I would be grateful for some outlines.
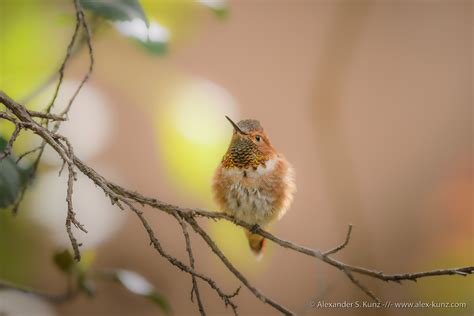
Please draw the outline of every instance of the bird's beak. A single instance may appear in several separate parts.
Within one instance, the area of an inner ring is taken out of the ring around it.
[[[225,116],[227,120],[231,123],[234,128],[235,131],[242,135],[247,135],[247,133],[243,132],[238,126],[238,125],[231,120],[228,116]]]

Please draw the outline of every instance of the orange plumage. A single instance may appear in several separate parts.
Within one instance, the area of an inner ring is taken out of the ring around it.
[[[275,150],[259,122],[255,120],[243,120],[236,124],[227,117],[234,127],[234,131],[229,147],[215,173],[212,186],[215,199],[223,211],[251,225],[265,226],[271,222],[282,217],[288,209],[292,201],[295,190],[293,178],[293,169],[283,156]],[[249,241],[249,246],[255,254],[260,254],[264,244],[264,238],[258,235],[246,230],[246,235]]]

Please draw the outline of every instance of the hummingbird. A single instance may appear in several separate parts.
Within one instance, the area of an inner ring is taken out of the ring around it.
[[[236,124],[227,115],[226,118],[234,128],[230,144],[214,174],[212,186],[215,200],[222,210],[226,213],[253,226],[251,230],[244,229],[250,248],[257,256],[261,256],[265,238],[255,233],[256,229],[266,226],[273,221],[278,220],[284,215],[289,208],[296,190],[294,182],[294,171],[292,167],[282,154],[277,152],[261,125],[259,121],[251,119],[241,120]]]

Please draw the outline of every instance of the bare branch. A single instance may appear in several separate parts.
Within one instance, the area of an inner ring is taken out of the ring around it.
[[[59,116],[62,120],[55,120],[56,122],[53,128],[54,133],[58,131],[63,118],[64,120],[70,109],[74,100],[83,86],[89,78],[93,70],[94,62],[93,52],[91,40],[91,33],[89,27],[85,18],[83,10],[78,0],[73,0],[76,13],[76,25],[70,42],[67,48],[66,55],[59,69],[59,79],[51,101],[44,113],[44,115],[50,115],[63,81],[65,68],[72,55],[72,51],[81,26],[84,28],[86,42],[89,49],[89,56],[90,62],[88,70],[75,92],[69,101],[64,111]],[[44,139],[38,150],[34,149],[26,153],[27,154],[34,152],[39,151],[32,165],[32,166],[28,181],[30,183],[34,177],[37,170],[47,142]],[[16,214],[25,194],[26,190],[28,186],[24,186],[12,208],[13,214]],[[46,128],[47,130],[50,121],[46,120]],[[31,117],[30,111],[25,108],[25,110]],[[23,154],[18,161],[25,156]]]
[[[68,167],[68,171],[67,192],[66,196],[67,206],[68,211],[66,219],[66,229],[73,248],[74,254],[74,259],[80,262],[80,257],[81,259],[79,248],[81,245],[76,239],[72,232],[72,228],[71,224],[74,224],[75,227],[81,230],[85,233],[87,233],[87,231],[80,222],[76,219],[76,215],[73,208],[72,196],[73,192],[73,187],[74,183],[77,179],[76,173],[74,169],[75,165],[71,162],[72,163],[67,163]],[[72,146],[66,138],[62,137],[60,138],[66,143],[68,156],[73,160],[74,155]]]
[[[174,216],[180,225],[181,226],[186,245],[186,250],[188,254],[189,259],[191,268],[195,270],[195,262],[192,250],[190,238],[188,233],[186,224],[179,216],[175,214]],[[191,301],[194,302],[194,294],[195,294],[198,306],[199,311],[201,315],[206,315],[204,308],[200,295],[199,289],[197,284],[196,277],[192,274],[192,282],[191,297]],[[231,305],[234,311],[236,315],[236,305]]]
[[[91,75],[94,67],[94,59],[92,43],[91,44],[92,38],[91,31],[87,23],[85,18],[84,13],[79,3],[79,0],[74,0],[76,11],[79,16],[78,22],[80,20],[85,32],[85,36],[88,49],[89,62],[89,66],[87,71],[76,90],[70,99],[66,107],[61,114],[61,116],[67,115],[73,103],[83,86],[87,82]],[[58,127],[54,127],[56,132],[60,125],[57,124]]]
[[[51,100],[45,112],[50,113],[53,107],[59,92],[61,86],[63,82],[65,68],[71,56],[73,48],[77,38],[82,22],[83,17],[82,10],[78,1],[79,0],[73,0],[75,8],[76,14],[76,22],[74,31],[70,41],[67,48],[65,57],[58,71],[59,75],[59,79],[54,92]]]
[[[380,299],[369,289],[367,287],[360,283],[360,281],[355,278],[352,273],[347,270],[342,270],[351,281],[353,283],[358,287],[373,300],[378,303],[380,302]]]
[[[38,111],[28,110],[28,112],[32,117],[36,117],[49,120],[58,121],[65,121],[66,119],[67,118],[63,117],[50,113],[42,112]]]
[[[0,118],[4,119],[5,120],[9,121],[15,124],[17,124],[15,123],[19,121],[15,118],[11,116],[7,113],[3,111],[0,111]]]
[[[264,295],[264,294],[252,285],[250,283],[242,274],[239,270],[234,267],[233,265],[225,256],[215,243],[204,230],[200,227],[192,216],[188,216],[184,218],[193,228],[204,240],[212,250],[221,260],[228,269],[259,299],[263,302],[270,305],[279,311],[286,315],[293,315],[294,313],[273,300]]]
[[[25,157],[30,154],[37,152],[38,150],[42,150],[40,149],[43,147],[40,146],[36,147],[32,149],[25,152],[18,157],[16,161],[17,164]]]
[[[151,227],[143,215],[144,214],[140,211],[127,200],[117,196],[116,198],[121,200],[132,212],[136,214],[148,234],[151,243],[158,252],[158,253],[172,264],[181,270],[208,283],[210,287],[216,291],[220,298],[224,301],[225,305],[235,306],[230,299],[238,294],[238,290],[234,293],[230,295],[226,294],[217,286],[215,281],[210,278],[199,273],[176,258],[172,256],[165,251],[156,237]]]
[[[345,241],[340,245],[330,250],[323,253],[324,256],[329,256],[327,255],[333,254],[341,250],[346,247],[346,246],[349,242],[351,236],[352,228],[352,224],[349,224],[347,233]]]

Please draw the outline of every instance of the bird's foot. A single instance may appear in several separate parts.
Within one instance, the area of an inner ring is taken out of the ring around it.
[[[254,234],[258,232],[257,231],[262,227],[259,226],[261,225],[255,224],[251,227],[250,232]]]

